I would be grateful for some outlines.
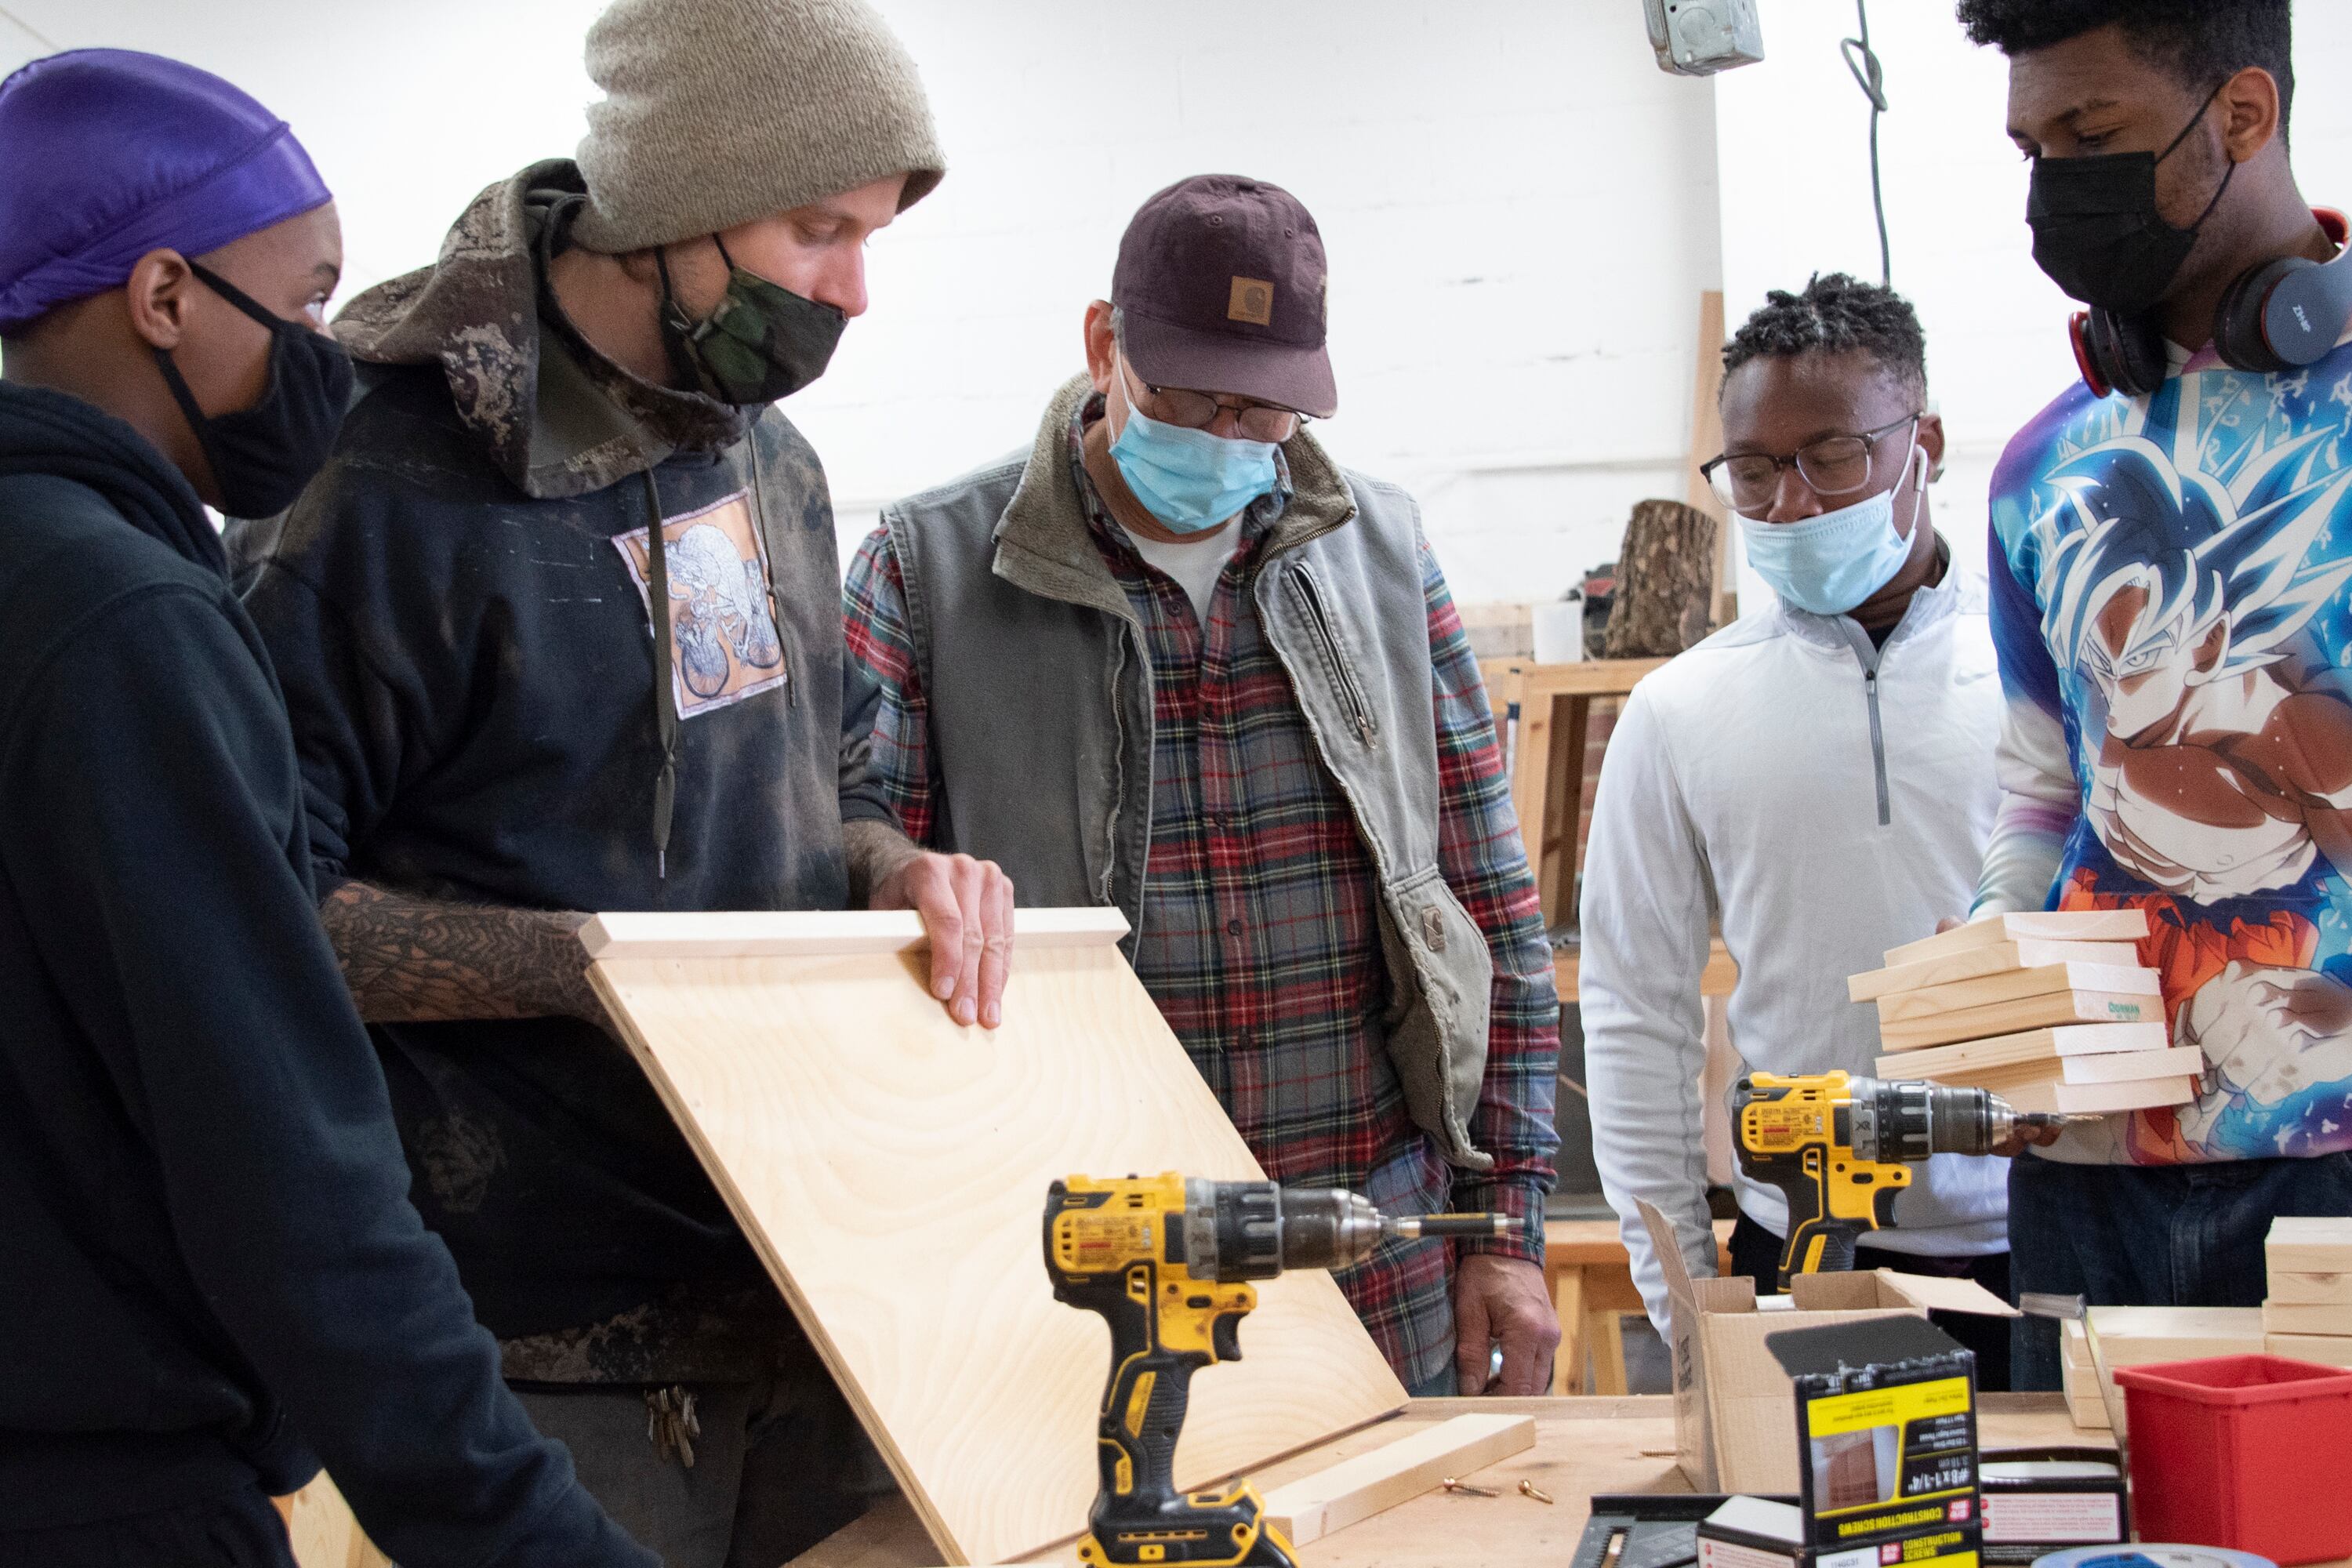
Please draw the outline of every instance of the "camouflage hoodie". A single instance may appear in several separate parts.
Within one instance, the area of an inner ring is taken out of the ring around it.
[[[856,883],[844,826],[890,821],[868,762],[870,693],[845,692],[835,534],[817,458],[786,418],[642,383],[591,349],[562,319],[542,280],[582,191],[575,168],[541,163],[483,193],[453,228],[437,264],[361,295],[337,324],[364,367],[362,390],[328,468],[284,518],[232,527],[230,547],[292,712],[322,894],[350,878],[490,904],[586,910],[841,909]],[[749,1247],[640,1071],[616,1042],[583,1022],[530,1019],[387,1026],[375,1030],[424,1214],[449,1244],[483,1321],[509,1343],[509,1374],[570,1380],[681,1380],[745,1373],[707,1329],[740,1297],[773,1300]],[[656,851],[656,806],[675,780],[667,856]],[[656,510],[667,549],[647,549]]]

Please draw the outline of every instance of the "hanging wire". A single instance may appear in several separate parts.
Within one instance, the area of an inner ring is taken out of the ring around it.
[[[0,5],[0,20],[6,21],[43,47],[55,51],[60,47],[26,22],[19,16],[4,5]]]
[[[1881,178],[1879,147],[1879,119],[1887,110],[1881,63],[1869,43],[1866,0],[1856,0],[1860,36],[1841,40],[1841,49],[1851,74],[1870,102],[1869,151],[1873,201],[1881,253],[1882,285],[1891,287],[1891,258]]]

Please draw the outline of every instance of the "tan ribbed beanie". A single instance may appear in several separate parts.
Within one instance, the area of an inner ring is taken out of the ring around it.
[[[572,231],[580,244],[611,255],[693,238],[906,172],[901,211],[935,187],[945,171],[928,103],[915,63],[878,14],[862,0],[616,0],[589,29],[586,69],[607,96],[588,109],[589,132],[576,153],[589,197]]]

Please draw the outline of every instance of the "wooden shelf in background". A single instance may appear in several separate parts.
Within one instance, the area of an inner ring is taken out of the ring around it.
[[[1733,992],[1738,977],[1738,967],[1719,937],[1710,942],[1708,959],[1702,972],[1700,992],[1704,997],[1729,996]],[[1556,950],[1554,965],[1557,988],[1563,1004],[1576,1001],[1581,960],[1576,949]]]

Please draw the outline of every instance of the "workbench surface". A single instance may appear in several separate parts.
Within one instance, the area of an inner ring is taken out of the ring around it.
[[[1673,1402],[1664,1395],[1608,1398],[1452,1399],[1414,1401],[1404,1414],[1255,1472],[1261,1489],[1279,1486],[1395,1440],[1410,1429],[1462,1414],[1525,1414],[1538,1418],[1536,1447],[1463,1479],[1499,1492],[1494,1499],[1434,1490],[1297,1550],[1302,1568],[1477,1568],[1483,1564],[1566,1564],[1588,1519],[1590,1496],[1600,1492],[1688,1492],[1674,1457]],[[2057,1394],[1985,1395],[1979,1432],[1985,1447],[2049,1445],[2111,1447],[2106,1435],[2078,1432]],[[911,1513],[894,1501],[889,1527],[882,1510],[795,1562],[793,1568],[908,1568],[929,1563]],[[1060,1564],[1078,1562],[1073,1547],[1023,1560]],[[1557,1500],[1549,1506],[1517,1492],[1523,1479]]]

